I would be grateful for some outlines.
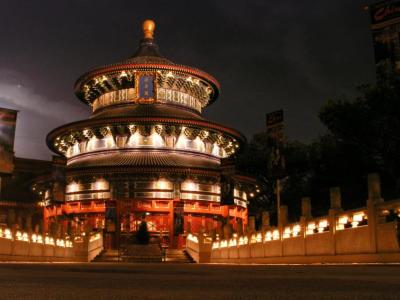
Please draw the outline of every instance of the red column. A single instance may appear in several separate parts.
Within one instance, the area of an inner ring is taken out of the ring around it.
[[[169,246],[172,248],[174,245],[174,201],[172,200],[170,201],[169,202],[169,214],[168,218],[169,236]]]

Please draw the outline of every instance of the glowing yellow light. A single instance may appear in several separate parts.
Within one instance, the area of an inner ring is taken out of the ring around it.
[[[258,233],[256,237],[256,241],[258,242],[262,242],[262,234],[260,233]]]
[[[215,142],[213,145],[212,151],[212,155],[219,157],[220,155],[220,148]]]
[[[65,247],[65,241],[60,239],[57,239],[56,241],[56,245],[59,247]]]
[[[226,248],[228,246],[228,242],[225,240],[221,241],[220,240],[220,244],[219,247],[222,248]]]
[[[237,243],[236,239],[230,239],[229,243],[229,247],[232,247],[237,245]]]
[[[291,235],[291,231],[290,227],[285,227],[284,231],[283,236],[284,239],[289,238]]]
[[[4,237],[7,239],[12,239],[12,237],[11,230],[7,228],[4,230]]]
[[[339,218],[338,223],[340,224],[344,224],[343,225],[347,223],[348,223],[348,216],[342,216],[340,217]]]
[[[195,243],[198,243],[198,237],[194,235],[190,234],[189,234],[187,238],[189,240]]]
[[[338,224],[336,228],[338,230],[343,230],[344,228],[344,224]]]
[[[50,245],[54,245],[54,239],[50,237],[46,236],[45,239],[45,244]]]
[[[104,179],[100,179],[96,181],[93,186],[93,190],[104,190],[108,189],[108,182]]]
[[[276,229],[273,231],[272,238],[273,236],[273,240],[278,240],[280,236],[279,231],[280,230]]]
[[[324,231],[326,227],[327,229],[328,225],[328,221],[326,220],[320,220],[319,223],[318,228],[318,232],[320,233]]]
[[[297,225],[293,226],[292,232],[293,236],[298,236],[301,230],[301,226],[300,225]]]
[[[183,184],[183,190],[192,191],[198,191],[198,185],[192,181],[185,181]]]
[[[28,234],[25,232],[24,232],[21,237],[21,240],[25,241],[29,241]]]
[[[355,213],[353,216],[353,221],[361,222],[363,219],[365,214],[362,212],[360,213]]]
[[[79,191],[80,189],[80,185],[78,183],[74,182],[72,182],[72,183],[68,185],[66,190],[68,191],[66,192],[70,192],[70,193]]]
[[[308,223],[307,228],[306,234],[309,235],[314,234],[314,231],[316,227],[316,225],[313,221],[312,223]]]
[[[271,231],[267,231],[269,232],[266,232],[265,239],[265,241],[271,241],[272,239],[272,235]]]

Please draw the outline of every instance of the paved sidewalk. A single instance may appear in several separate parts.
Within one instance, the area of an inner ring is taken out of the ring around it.
[[[33,264],[26,263],[1,263],[0,268],[0,299],[157,299],[302,299],[400,299],[400,265],[361,265],[293,266],[227,265],[169,264],[108,264],[104,263],[88,264],[42,263]]]

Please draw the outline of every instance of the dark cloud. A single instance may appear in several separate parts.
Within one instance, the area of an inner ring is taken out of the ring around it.
[[[14,107],[21,111],[17,133],[16,150],[18,156],[47,158],[50,154],[45,145],[45,135],[53,128],[66,122],[84,118],[89,115],[89,109],[75,98],[72,89],[74,81],[83,73],[93,67],[117,61],[132,55],[141,36],[141,22],[147,18],[154,18],[157,24],[156,37],[162,53],[173,61],[201,68],[216,77],[222,84],[221,98],[205,111],[207,117],[240,130],[249,136],[264,129],[264,116],[266,112],[281,108],[285,109],[288,137],[304,140],[309,140],[324,130],[317,117],[318,109],[327,99],[345,93],[354,94],[356,84],[374,81],[374,64],[368,16],[363,9],[364,1],[307,1],[181,1],[125,1],[121,0],[105,1],[74,0],[62,1],[30,1],[0,0],[2,7],[0,14],[0,35],[2,39],[0,50],[0,70],[12,70],[10,77],[0,73],[0,106]]]

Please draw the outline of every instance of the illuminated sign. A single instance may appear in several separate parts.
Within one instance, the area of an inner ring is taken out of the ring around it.
[[[393,69],[400,70],[400,39],[399,35],[400,31],[400,1],[395,0],[393,1],[383,1],[369,6],[374,49],[376,64],[384,63],[393,66]]]
[[[389,21],[392,21],[398,19],[400,20],[400,1],[384,1],[370,6],[370,8],[371,24],[374,25],[382,23]]]
[[[144,99],[153,99],[154,97],[154,76],[152,75],[143,75],[139,77],[139,98]]]

